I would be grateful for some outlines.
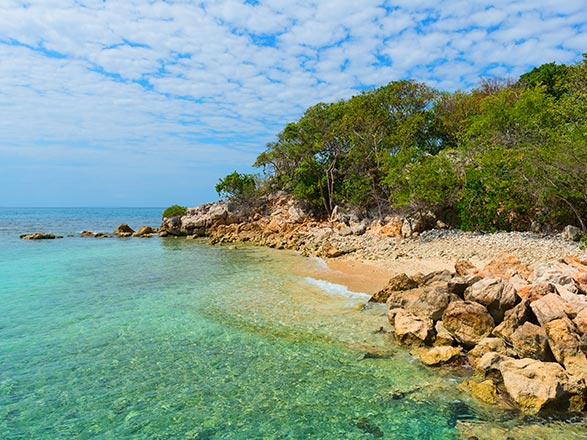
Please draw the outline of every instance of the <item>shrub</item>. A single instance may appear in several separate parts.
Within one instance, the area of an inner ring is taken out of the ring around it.
[[[163,211],[162,216],[164,218],[168,218],[177,216],[181,216],[185,215],[187,211],[187,207],[182,206],[178,205],[172,205]]]

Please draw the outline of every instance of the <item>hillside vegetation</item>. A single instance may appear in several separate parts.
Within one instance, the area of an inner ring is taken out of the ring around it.
[[[517,80],[484,80],[471,91],[441,92],[413,80],[395,81],[386,85],[334,103],[319,103],[307,109],[298,121],[289,123],[256,159],[255,166],[263,169],[263,177],[256,180],[256,189],[251,188],[252,176],[234,173],[220,180],[218,188],[227,197],[253,193],[284,191],[307,203],[319,216],[327,217],[337,205],[365,217],[383,217],[392,212],[408,213],[431,212],[456,227],[468,230],[551,230],[572,223],[587,232],[587,52],[581,62],[573,65],[544,64],[523,75]]]

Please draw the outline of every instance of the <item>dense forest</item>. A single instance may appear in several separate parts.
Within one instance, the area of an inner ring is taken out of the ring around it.
[[[320,215],[327,217],[337,205],[366,217],[383,217],[392,212],[408,213],[431,212],[464,230],[552,230],[571,223],[587,232],[587,52],[582,61],[572,65],[550,63],[537,67],[514,80],[483,80],[471,91],[441,92],[413,80],[396,81],[345,100],[332,103],[319,103],[307,109],[299,121],[288,123],[257,159],[254,165],[263,169],[263,177],[233,173],[220,180],[216,190],[223,196],[243,197],[264,192],[285,191],[304,201]]]

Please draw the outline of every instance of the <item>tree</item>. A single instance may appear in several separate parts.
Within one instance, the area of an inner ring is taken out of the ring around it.
[[[250,174],[242,174],[235,171],[233,173],[229,174],[219,181],[215,188],[220,198],[224,199],[231,198],[238,200],[242,200],[254,196],[256,193],[257,187],[257,183],[254,175]]]
[[[534,68],[530,71],[520,76],[519,82],[526,88],[533,88],[537,86],[544,86],[546,93],[558,99],[568,92],[568,85],[567,80],[568,68],[565,64],[557,65],[554,61]]]

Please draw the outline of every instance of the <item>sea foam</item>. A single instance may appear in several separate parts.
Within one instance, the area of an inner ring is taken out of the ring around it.
[[[319,288],[323,291],[327,293],[335,295],[348,297],[353,298],[359,298],[363,299],[372,297],[371,295],[364,293],[360,292],[356,292],[349,290],[346,286],[339,284],[333,283],[323,280],[317,279],[310,277],[305,277],[304,279],[306,282]]]

